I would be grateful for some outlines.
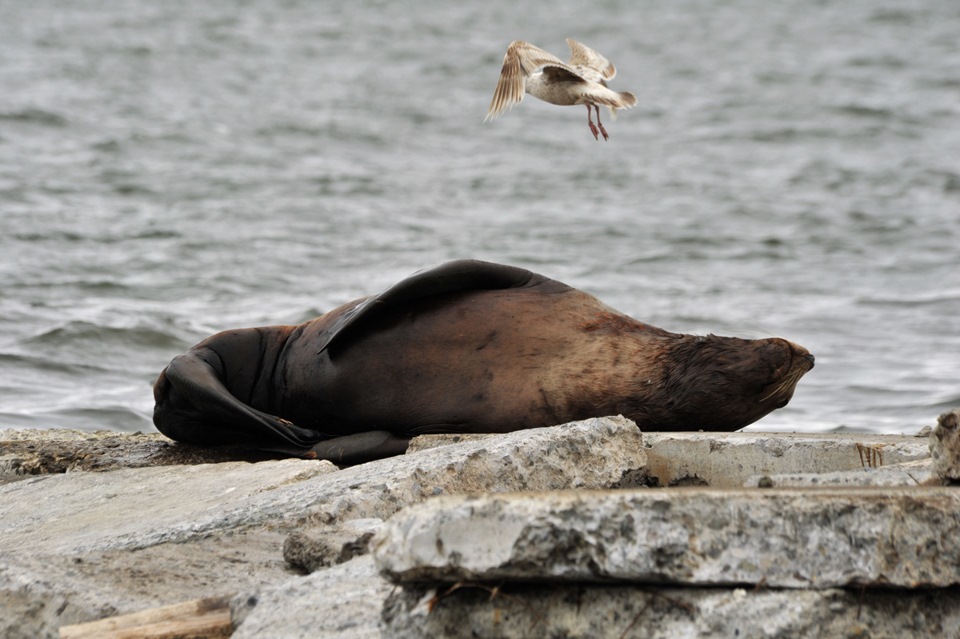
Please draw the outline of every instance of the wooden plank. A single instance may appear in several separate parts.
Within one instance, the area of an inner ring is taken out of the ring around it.
[[[60,627],[60,639],[181,639],[193,639],[229,637],[233,631],[229,607],[230,596],[205,598],[84,623]]]

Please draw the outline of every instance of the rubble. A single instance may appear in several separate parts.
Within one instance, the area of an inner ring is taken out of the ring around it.
[[[954,636],[960,632],[957,580],[957,505],[946,450],[949,420],[926,440],[902,436],[760,433],[641,433],[631,421],[613,417],[498,435],[452,435],[416,437],[406,455],[345,468],[314,460],[274,459],[239,449],[203,449],[174,444],[156,435],[58,431],[0,431],[0,636],[13,637],[95,636],[108,626],[172,618],[171,628],[216,623],[225,637],[265,637],[576,636],[686,636]]]

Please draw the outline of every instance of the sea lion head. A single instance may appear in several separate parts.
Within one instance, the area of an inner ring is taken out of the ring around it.
[[[668,393],[673,399],[672,414],[690,427],[698,423],[703,429],[732,431],[747,426],[774,410],[787,405],[800,378],[814,367],[814,357],[803,347],[781,338],[747,339],[710,335],[704,336],[689,336],[670,350],[667,357]]]

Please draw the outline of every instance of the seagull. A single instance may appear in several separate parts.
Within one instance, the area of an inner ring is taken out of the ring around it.
[[[615,92],[607,87],[607,82],[616,76],[616,67],[600,54],[581,43],[571,39],[566,39],[572,54],[569,63],[565,63],[555,56],[529,43],[519,40],[512,42],[506,51],[500,76],[485,122],[494,119],[517,103],[521,102],[526,92],[546,102],[562,106],[584,104],[588,113],[588,125],[596,140],[601,133],[606,141],[610,139],[600,120],[599,105],[607,106],[614,118],[617,109],[630,108],[637,104],[637,96],[628,92]],[[597,126],[592,122],[591,107],[596,110]]]

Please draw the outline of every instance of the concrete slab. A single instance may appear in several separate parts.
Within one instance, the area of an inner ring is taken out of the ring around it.
[[[34,477],[0,486],[0,637],[56,637],[58,627],[208,596],[255,590],[289,576],[282,554],[283,539],[297,528],[363,518],[385,518],[407,505],[438,494],[612,486],[643,466],[645,455],[638,427],[623,418],[594,420],[509,434],[479,442],[467,442],[338,470],[323,461],[293,460],[133,468],[103,472],[80,471]],[[244,539],[251,550],[235,552],[230,539]],[[310,548],[301,545],[300,559],[313,562]]]
[[[943,414],[939,416],[937,425],[930,436],[930,447],[935,469],[938,475],[943,478],[954,482],[960,480],[960,410],[955,410]]]
[[[744,433],[719,433],[701,432],[679,433],[647,433],[643,435],[648,457],[648,471],[660,486],[705,485],[716,487],[741,487],[752,476],[847,471],[900,463],[930,457],[928,439],[909,436],[857,434],[810,434],[750,432]]]
[[[466,584],[447,594],[448,587],[437,588],[409,586],[393,591],[384,607],[382,636],[394,639],[421,639],[441,637],[495,637],[499,639],[525,639],[529,637],[589,637],[593,639],[691,639],[700,637],[776,639],[862,637],[874,639],[903,639],[909,637],[960,637],[960,591],[954,589],[932,591],[850,590],[776,590],[607,586],[506,584],[497,589]]]
[[[746,481],[744,486],[753,488],[786,487],[847,486],[861,486],[865,487],[942,485],[934,469],[933,461],[929,458],[885,466],[877,468],[869,467],[847,471],[838,471],[822,473],[793,473],[774,475],[753,476]]]
[[[742,490],[706,489],[591,491],[495,495],[473,498],[443,497],[406,510],[388,521],[371,543],[378,565],[387,577],[399,583],[520,580],[541,581],[680,583],[699,586],[751,584],[791,588],[823,588],[864,585],[945,587],[960,583],[960,490],[940,488],[837,488]]]
[[[371,558],[367,555],[304,577],[298,577],[260,591],[254,596],[247,595],[236,598],[232,605],[235,630],[232,639],[360,639],[380,639],[379,626],[382,604],[394,586],[380,577]]]
[[[337,468],[328,462],[289,459],[256,463],[236,462],[213,464],[126,469],[105,473],[75,473],[43,476],[0,486],[0,552],[23,549],[31,552],[56,554],[141,547],[186,539],[205,532],[262,522],[275,516],[291,505],[281,497],[283,487],[334,472]]]

